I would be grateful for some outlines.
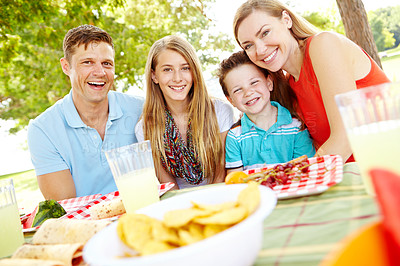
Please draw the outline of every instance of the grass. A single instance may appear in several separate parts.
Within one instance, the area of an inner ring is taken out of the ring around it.
[[[39,189],[34,169],[33,170],[10,174],[0,176],[0,180],[2,179],[11,178],[13,179],[16,195],[18,206],[20,210],[20,213],[28,213],[32,211],[38,205],[40,201],[44,200],[44,199]]]
[[[400,55],[396,55],[396,56],[389,57],[387,58],[383,58],[383,60],[381,60],[382,66],[384,71],[390,80],[394,82],[399,82],[400,80]]]
[[[397,47],[386,51],[387,54],[391,54],[396,52],[400,52],[400,45],[397,46]]]

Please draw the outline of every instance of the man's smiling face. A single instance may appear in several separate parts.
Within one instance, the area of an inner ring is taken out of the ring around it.
[[[61,59],[61,63],[63,68],[64,73],[70,77],[74,98],[74,103],[77,104],[77,102],[96,104],[104,101],[108,101],[107,96],[108,91],[112,88],[114,80],[115,69],[114,62],[114,50],[110,45],[104,42],[93,42],[88,45],[86,50],[84,45],[81,45],[75,48],[75,52],[72,56],[69,63],[65,58]]]

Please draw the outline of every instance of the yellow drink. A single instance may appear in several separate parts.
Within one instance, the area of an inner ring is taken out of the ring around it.
[[[367,193],[374,195],[374,191],[369,173],[369,170],[376,168],[381,168],[395,172],[400,174],[400,120],[391,120],[387,121],[378,122],[352,129],[348,134],[349,140],[356,160],[360,168],[361,173]]]
[[[116,183],[122,199],[125,208],[128,213],[132,213],[141,208],[156,202],[159,201],[159,197],[158,186],[159,183],[157,177],[156,177],[154,168],[142,168],[144,169],[135,170],[121,176],[116,179]]]
[[[22,231],[22,226],[20,220],[17,204],[13,203],[14,204],[8,204],[0,207],[0,258],[12,255],[13,252],[24,243],[24,239]]]

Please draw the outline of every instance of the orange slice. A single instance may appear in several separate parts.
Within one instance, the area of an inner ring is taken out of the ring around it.
[[[231,172],[226,176],[225,180],[225,184],[231,184],[244,183],[243,179],[248,177],[248,175],[242,171],[233,171],[235,172]]]

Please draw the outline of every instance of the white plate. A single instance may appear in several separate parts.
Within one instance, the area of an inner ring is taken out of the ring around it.
[[[263,232],[263,220],[271,213],[275,206],[277,201],[275,193],[270,189],[260,185],[261,201],[257,210],[242,222],[218,234],[193,244],[175,249],[167,252],[141,257],[121,258],[127,250],[130,253],[135,252],[123,244],[117,235],[116,230],[117,222],[113,223],[91,238],[85,246],[83,254],[85,261],[90,265],[161,265],[165,266],[170,265],[205,265],[209,266],[214,265],[251,265],[256,258],[261,247]],[[211,204],[237,200],[238,193],[248,185],[246,184],[236,184],[234,185],[226,185],[211,187],[175,196],[146,207],[138,211],[139,212],[161,220],[165,212],[175,209],[179,209],[191,207],[191,201],[208,204]]]

